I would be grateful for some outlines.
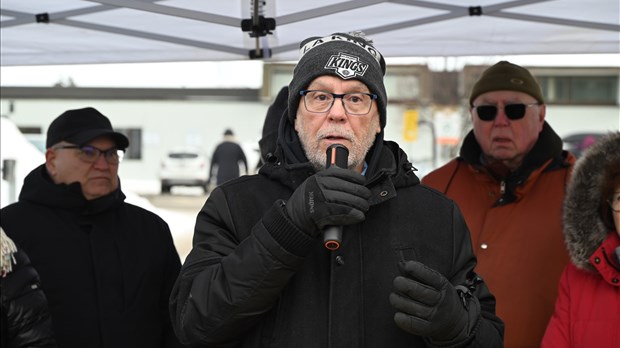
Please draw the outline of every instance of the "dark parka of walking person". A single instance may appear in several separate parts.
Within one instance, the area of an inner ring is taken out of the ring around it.
[[[209,173],[209,182],[212,183],[215,176],[215,184],[220,185],[225,182],[240,176],[240,165],[244,166],[246,175],[248,172],[248,166],[245,154],[242,148],[235,140],[233,130],[227,129],[224,133],[224,140],[217,146],[212,155]]]
[[[176,332],[181,341],[211,347],[388,347],[392,348],[439,347],[502,347],[503,323],[495,314],[495,300],[482,279],[475,273],[476,259],[471,248],[469,233],[457,206],[440,193],[420,184],[406,155],[396,143],[382,139],[386,122],[385,62],[378,50],[361,33],[337,34],[324,37],[311,37],[301,43],[301,56],[289,85],[288,114],[281,122],[275,158],[265,163],[257,174],[229,181],[213,190],[197,217],[192,249],[186,259],[172,294],[170,306]],[[327,148],[336,144],[348,148],[348,159],[329,166],[325,163]],[[325,248],[323,232],[328,226],[338,226],[335,240],[341,247]]]
[[[5,348],[21,347],[44,348],[55,348],[56,346],[46,297],[41,288],[40,281],[37,271],[33,267],[26,253],[15,245],[13,241],[5,234],[4,230],[0,227],[0,244],[1,248],[0,261],[0,295],[1,299],[0,316],[1,328],[0,347]]]
[[[114,131],[108,118],[95,109],[89,107],[65,111],[51,123],[47,132],[45,162],[27,175],[17,202],[0,210],[1,224],[7,233],[29,256],[32,264],[39,273],[42,287],[47,298],[55,335],[59,348],[125,348],[176,347],[181,346],[173,333],[167,306],[169,295],[180,268],[180,260],[167,224],[160,217],[149,211],[125,202],[118,175],[119,163],[130,141],[122,134]]]

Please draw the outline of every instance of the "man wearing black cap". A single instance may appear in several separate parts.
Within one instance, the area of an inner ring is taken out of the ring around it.
[[[470,97],[472,130],[465,138],[458,157],[423,178],[423,183],[439,190],[457,202],[471,231],[474,249],[478,259],[477,271],[486,280],[497,299],[497,312],[506,324],[505,347],[539,347],[547,323],[553,312],[560,275],[569,258],[564,245],[561,221],[562,204],[568,179],[575,160],[574,155],[562,150],[562,141],[545,120],[546,108],[540,86],[527,69],[506,61],[501,61],[487,69],[473,87]]]
[[[132,347],[176,347],[180,346],[172,330],[167,308],[168,297],[180,268],[180,260],[167,225],[160,217],[146,210],[124,202],[125,197],[120,188],[117,168],[130,141],[122,134],[114,131],[108,118],[95,109],[89,108],[65,111],[50,124],[47,134],[46,162],[34,170],[25,178],[18,202],[0,210],[2,228],[11,233],[11,237],[30,256],[32,264],[39,273],[42,287],[47,297],[58,347]]]
[[[386,64],[377,49],[363,35],[339,34],[310,38],[301,43],[301,56],[289,85],[288,114],[280,124],[278,142],[273,158],[262,166],[258,174],[230,181],[213,190],[197,217],[193,248],[186,260],[172,294],[170,307],[176,333],[182,342],[216,347],[401,347],[456,346],[498,347],[502,346],[503,324],[494,313],[495,301],[484,282],[474,271],[476,261],[471,248],[469,233],[456,205],[442,195],[420,184],[406,155],[395,142],[383,140],[387,99],[383,79]]]

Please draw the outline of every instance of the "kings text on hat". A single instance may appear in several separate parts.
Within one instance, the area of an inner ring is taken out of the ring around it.
[[[334,70],[341,78],[346,79],[352,78],[356,76],[363,76],[368,68],[369,64],[361,61],[359,57],[341,53],[337,55],[332,55],[328,60],[324,68]]]

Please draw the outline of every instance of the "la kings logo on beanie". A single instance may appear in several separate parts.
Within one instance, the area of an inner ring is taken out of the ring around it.
[[[343,80],[355,79],[365,84],[371,93],[377,94],[377,106],[380,116],[381,127],[385,127],[387,97],[383,80],[385,73],[385,62],[383,56],[361,32],[337,33],[322,37],[310,37],[300,43],[300,59],[295,67],[292,80],[289,85],[288,110],[288,117],[293,123],[296,118],[302,90],[307,89],[313,80],[322,75],[328,75],[335,76]]]
[[[362,62],[360,58],[356,56],[349,55],[341,52],[337,55],[332,55],[328,60],[324,68],[327,69],[333,69],[341,78],[345,79],[349,79],[358,76],[363,76],[367,70],[369,66],[369,64]]]

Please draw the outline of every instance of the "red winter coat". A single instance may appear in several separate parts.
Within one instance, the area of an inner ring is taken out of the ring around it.
[[[601,247],[590,257],[590,261],[597,271],[579,269],[572,263],[566,267],[561,278],[555,312],[549,324],[542,342],[541,348],[581,347],[616,348],[620,346],[620,271],[609,261],[613,261],[615,248],[620,246],[620,238],[617,233],[612,232]]]
[[[605,167],[614,160],[620,160],[620,132],[616,132],[600,140],[588,150],[575,166],[567,192],[563,210],[564,232],[566,243],[572,262],[564,271],[560,283],[557,303],[542,342],[542,347],[547,348],[581,347],[610,348],[620,348],[620,261],[615,253],[616,248],[620,247],[620,237],[616,231],[610,232],[601,219],[600,210],[600,187]]]

